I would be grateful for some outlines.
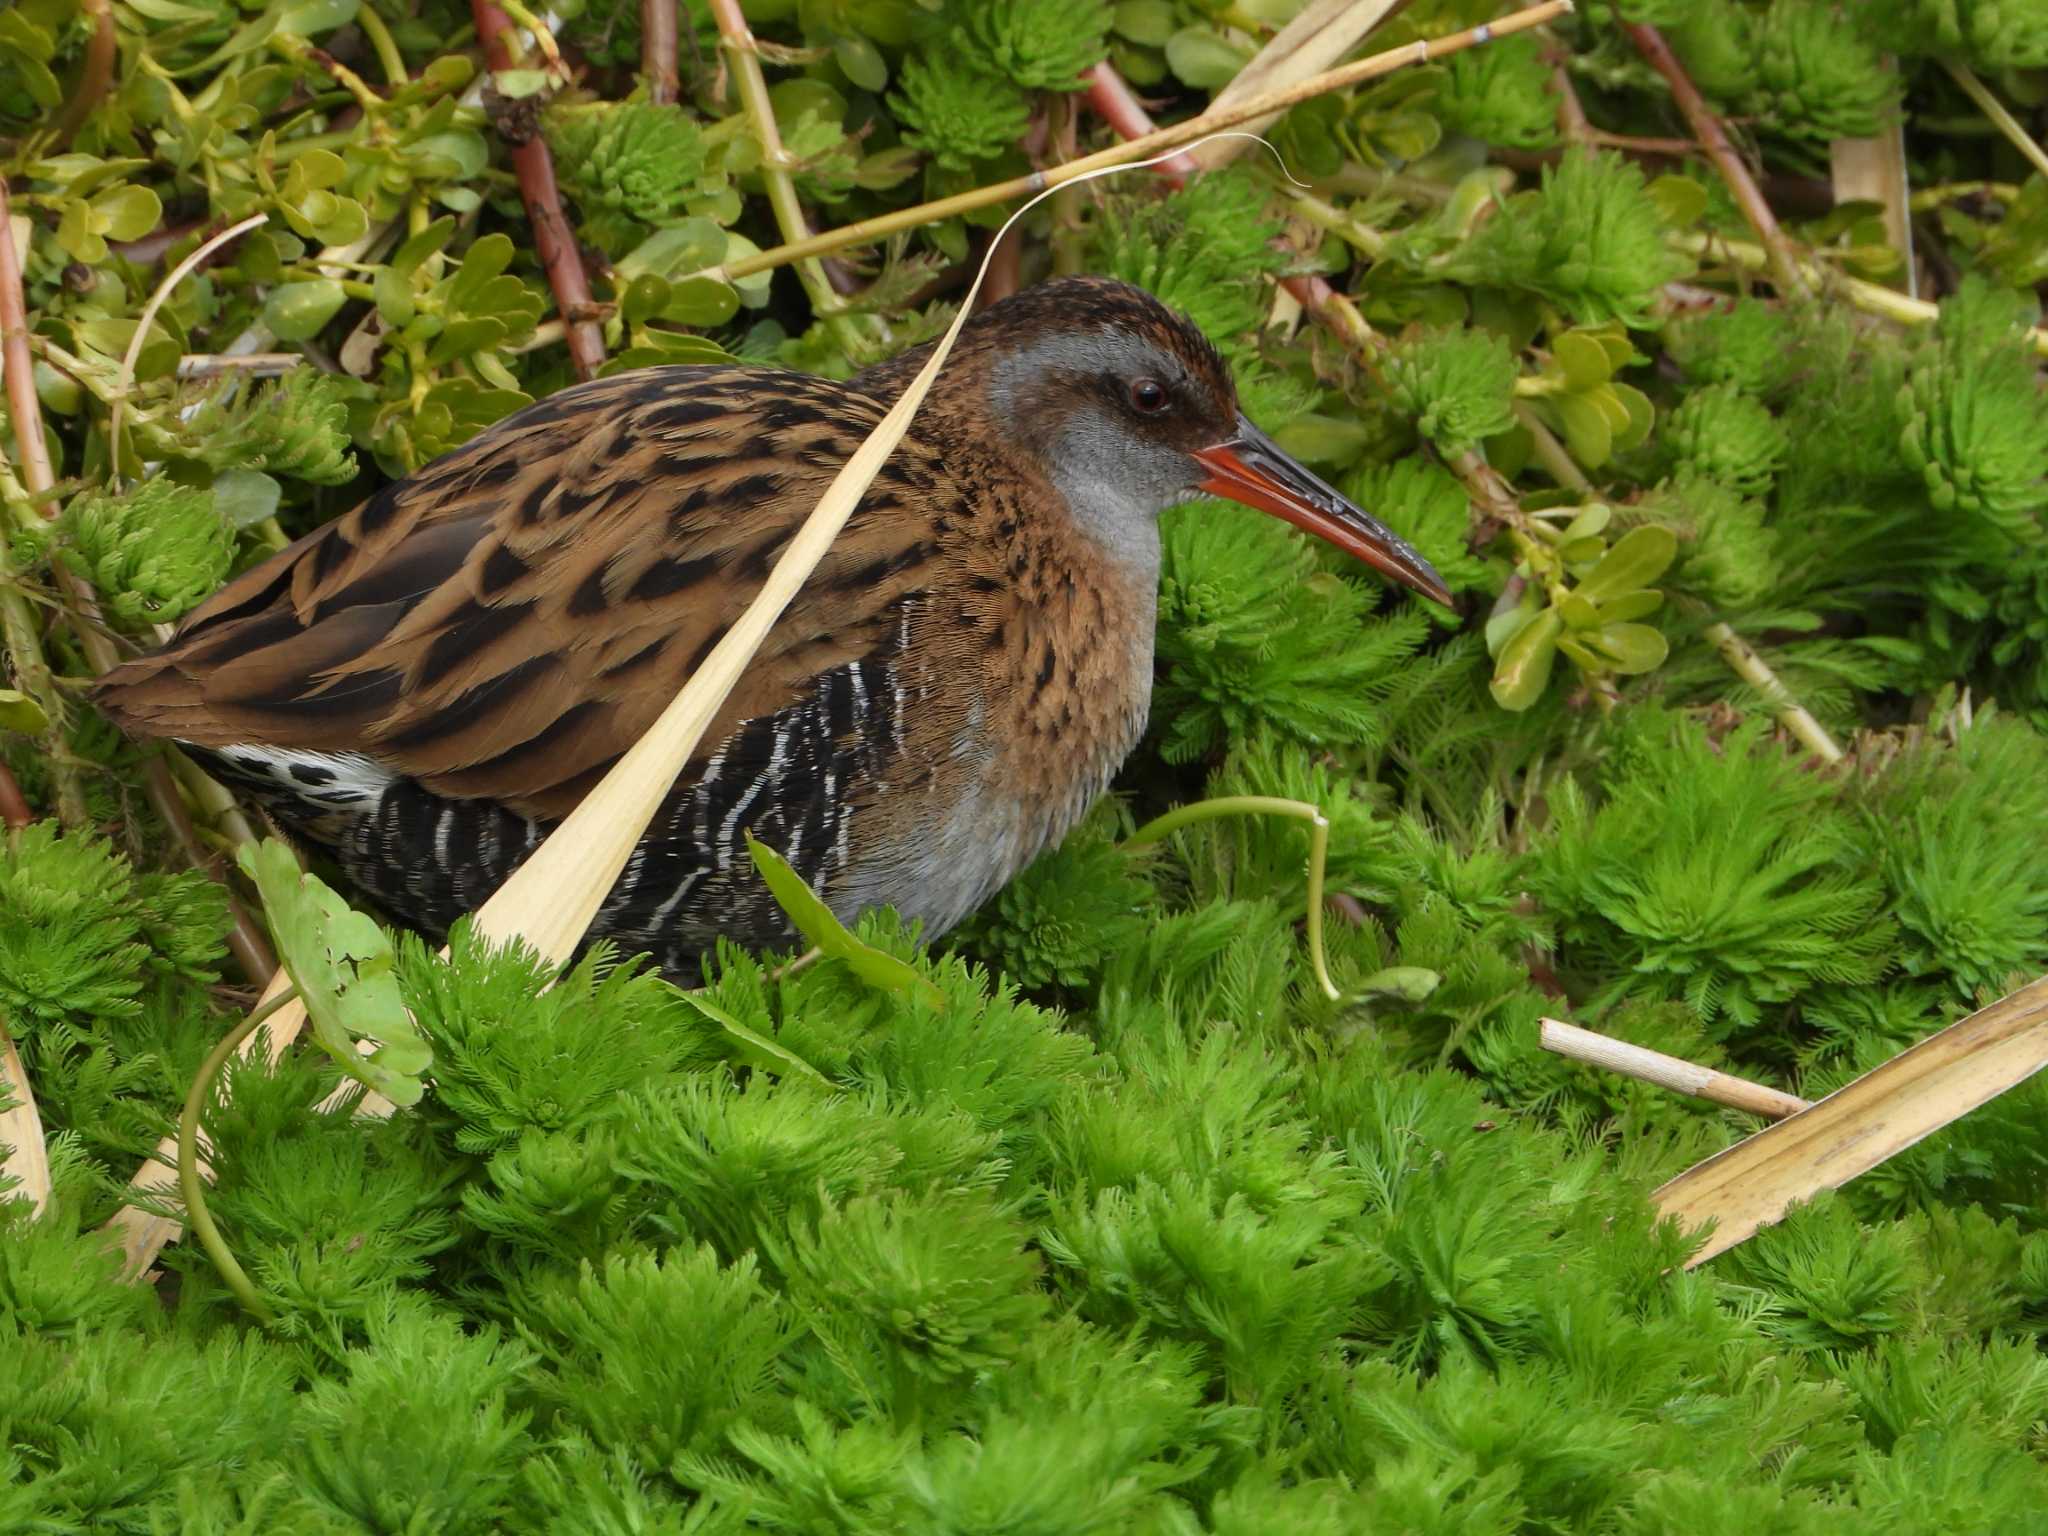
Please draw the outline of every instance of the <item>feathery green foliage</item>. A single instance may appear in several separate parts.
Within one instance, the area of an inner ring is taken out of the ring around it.
[[[1916,360],[1900,393],[1901,443],[1907,464],[1924,478],[1934,508],[1979,520],[2020,538],[2038,536],[2037,513],[2048,504],[2048,404],[2015,331],[2038,311],[1981,282],[1968,283],[1944,311],[1931,344]]]
[[[1456,456],[1513,427],[1512,392],[1518,369],[1513,353],[1502,339],[1477,330],[1425,330],[1391,348],[1383,366],[1391,405],[1414,419],[1416,430],[1446,456]]]
[[[967,53],[990,74],[1005,77],[1027,90],[1080,90],[1082,74],[1104,58],[1111,9],[1105,0],[987,0],[971,7],[960,35]]]
[[[225,396],[209,397],[184,425],[183,431],[195,457],[216,471],[242,470],[265,471],[313,485],[330,486],[349,482],[358,469],[350,447],[347,393],[331,376],[303,367],[267,389],[255,391],[238,407]]]
[[[1146,289],[1190,317],[1232,362],[1242,367],[1256,350],[1251,336],[1264,316],[1269,294],[1263,277],[1284,267],[1287,257],[1272,244],[1281,227],[1267,210],[1267,199],[1255,179],[1239,171],[1202,177],[1169,196],[1157,197],[1140,190],[1118,198],[1097,230],[1092,252],[1098,270]]]
[[[1928,57],[1954,59],[1986,72],[2048,67],[2048,9],[2037,0],[1898,0],[1897,4],[1872,2],[1855,11],[1857,22],[1873,26],[1882,45],[1897,52]]]
[[[1006,150],[1022,132],[1030,116],[1030,103],[1023,89],[1005,77],[985,68],[956,37],[907,60],[889,102],[904,126],[904,141],[930,153],[938,167],[965,172]]]
[[[1595,324],[1616,319],[1635,326],[1647,325],[1649,300],[1659,285],[1678,274],[1680,263],[1664,244],[1662,217],[1646,195],[1643,175],[1617,154],[1573,149],[1553,168],[1546,168],[1539,191],[1517,194],[1481,225],[1450,264],[1467,281],[1523,288],[1559,306],[1577,322]]]
[[[593,239],[621,255],[647,227],[672,222],[724,190],[723,170],[713,164],[700,127],[679,107],[630,102],[615,107],[551,111],[544,120],[549,142],[558,157],[559,173],[568,193],[583,212]]]
[[[1557,104],[1539,37],[1521,33],[1488,47],[1456,54],[1449,59],[1433,104],[1447,128],[1495,144],[1530,149],[1546,148],[1557,141]]]
[[[1845,24],[1837,7],[1825,0],[1774,0],[1758,21],[1755,37],[1757,79],[1752,102],[1781,132],[1818,140],[1876,135],[1895,109],[1898,97],[1897,77],[1883,68],[1877,46],[1867,33]]]
[[[1785,432],[1765,407],[1732,383],[1712,385],[1691,392],[1667,420],[1663,434],[1680,472],[1711,480],[1743,496],[1756,497],[1768,492],[1788,447]]]
[[[1816,985],[1871,983],[1883,973],[1893,933],[1882,913],[1882,887],[1825,785],[1807,775],[1753,723],[1716,742],[1696,723],[1646,712],[1616,743],[1599,806],[1572,781],[1558,786],[1553,833],[1532,871],[1533,886],[1561,922],[1561,938],[1587,947],[1587,960],[1609,976],[1608,995],[1677,995],[1723,1029],[1755,1029],[1767,1004],[1788,1002]]]
[[[68,505],[58,527],[57,557],[104,595],[106,611],[130,627],[175,619],[210,595],[226,578],[234,555],[233,531],[207,492],[155,478],[124,496],[92,495]]]

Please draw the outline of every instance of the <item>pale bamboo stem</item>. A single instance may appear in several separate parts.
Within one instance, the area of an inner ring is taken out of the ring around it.
[[[736,81],[743,106],[761,150],[761,178],[773,214],[786,242],[802,243],[812,237],[790,169],[792,161],[782,141],[758,47],[737,0],[707,0]],[[798,275],[814,314],[825,320],[844,346],[865,350],[875,339],[857,319],[844,313],[845,304],[832,286],[820,260],[813,256],[796,262]]]
[[[1779,1090],[1556,1020],[1540,1019],[1540,1042],[1544,1050],[1673,1091],[1777,1120],[1809,1108],[1809,1101]]]
[[[1932,302],[1912,298],[1880,285],[1829,270],[1811,262],[1804,264],[1809,279],[1834,289],[1857,308],[1908,325],[1927,325],[1939,319],[1940,307]],[[1770,260],[1760,246],[1715,235],[1673,233],[1666,238],[1675,248],[1704,259],[1720,256],[1748,270],[1768,270]],[[2048,358],[2048,327],[2034,327],[2025,334],[2036,352]]]
[[[1731,669],[1763,696],[1777,721],[1805,748],[1830,766],[1842,761],[1846,754],[1822,725],[1795,698],[1764,660],[1723,621],[1709,625],[1703,634],[1717,648]]]

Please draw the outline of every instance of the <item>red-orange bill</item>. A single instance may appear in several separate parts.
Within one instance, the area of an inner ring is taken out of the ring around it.
[[[1448,607],[1453,598],[1439,574],[1418,551],[1292,458],[1265,433],[1240,415],[1232,439],[1196,452],[1194,456],[1210,472],[1202,491],[1276,515],[1368,564],[1407,587]]]

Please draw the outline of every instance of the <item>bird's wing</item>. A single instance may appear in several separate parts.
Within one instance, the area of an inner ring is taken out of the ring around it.
[[[649,725],[746,606],[825,487],[883,413],[871,396],[807,376],[733,368],[661,368],[615,376],[565,390],[513,416],[243,575],[194,612],[164,650],[109,672],[97,694],[103,706],[129,732],[213,747],[241,744],[366,754],[446,797],[495,799],[529,816],[561,816]],[[949,492],[939,453],[912,439],[902,446],[746,674],[699,749],[705,757],[743,721],[789,708],[835,670],[892,657],[903,642],[904,596],[926,584],[932,520],[913,509]]]

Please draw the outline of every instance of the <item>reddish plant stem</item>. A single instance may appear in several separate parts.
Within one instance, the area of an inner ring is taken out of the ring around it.
[[[1562,61],[1552,67],[1551,80],[1554,92],[1558,98],[1558,127],[1561,136],[1569,142],[1583,142],[1594,132]]]
[[[1629,23],[1624,26],[1642,56],[1664,77],[1701,148],[1722,177],[1768,255],[1775,283],[1786,297],[1801,297],[1811,292],[1800,261],[1744,161],[1736,151],[1721,122],[1692,81],[1656,27],[1642,23]]]
[[[1013,231],[1007,236],[997,236],[988,260],[988,266],[977,305],[977,309],[983,309],[1018,292],[1021,267],[1021,231]]]
[[[1088,81],[1087,97],[1092,108],[1122,139],[1129,141],[1153,132],[1154,126],[1145,107],[1111,64],[1105,61],[1092,67],[1085,76]],[[1156,173],[1178,187],[1201,168],[1188,153],[1178,153],[1153,168]]]
[[[31,823],[35,818],[32,810],[11,771],[4,763],[0,763],[0,820],[10,832],[18,831]]]
[[[531,138],[513,145],[510,156],[534,236],[535,248],[564,323],[567,349],[579,379],[593,379],[606,358],[601,330],[595,319],[598,313],[580,254],[563,209],[550,151],[537,130]],[[514,29],[506,13],[490,0],[471,0],[472,15],[490,67],[495,70],[517,68]]]
[[[677,0],[640,0],[643,31],[642,73],[647,83],[650,102],[656,105],[674,104],[679,98]]]
[[[67,145],[105,98],[113,80],[117,51],[117,38],[110,0],[82,0],[81,12],[92,19],[93,31],[88,41],[79,80],[53,125],[54,149]]]

